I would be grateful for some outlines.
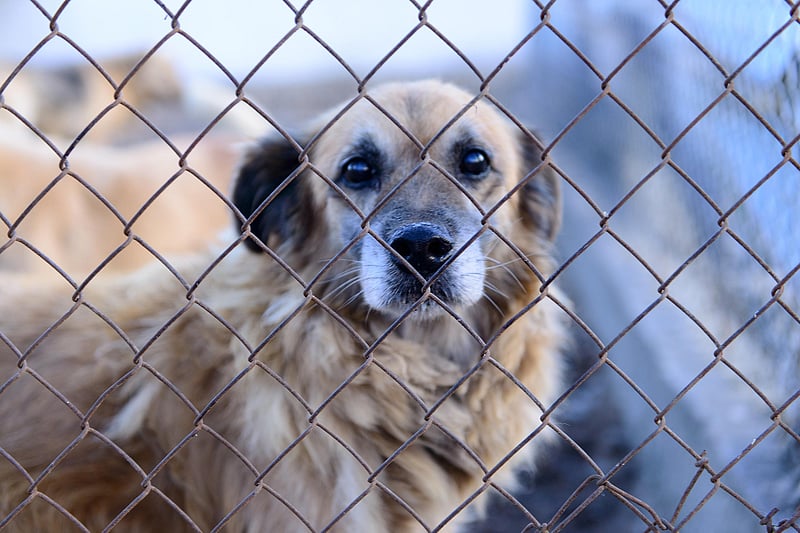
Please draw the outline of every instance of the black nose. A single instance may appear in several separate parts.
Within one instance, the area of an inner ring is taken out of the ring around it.
[[[427,279],[440,268],[445,261],[449,258],[453,249],[453,243],[448,233],[442,228],[433,224],[419,223],[406,226],[395,233],[388,244],[401,256],[421,275]],[[401,262],[395,258],[397,264],[403,266]]]

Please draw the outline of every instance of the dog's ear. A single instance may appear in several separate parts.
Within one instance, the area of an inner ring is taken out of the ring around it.
[[[542,165],[542,151],[537,139],[526,132],[520,132],[519,139],[522,158],[522,175],[526,177],[535,170],[535,174],[529,177],[527,182],[520,191],[520,206],[522,221],[533,231],[546,240],[553,241],[560,227],[561,219],[561,205],[560,180],[555,171],[548,165]]]
[[[262,243],[273,247],[290,240],[297,244],[302,243],[313,226],[314,211],[310,205],[310,192],[302,174],[295,175],[300,165],[300,153],[294,144],[283,138],[278,136],[264,140],[247,154],[236,179],[232,199],[235,206],[246,219],[256,214],[250,224],[251,233],[261,241],[251,238],[245,241],[249,249],[256,251],[264,251]],[[242,230],[242,222],[237,215],[235,222],[238,230]],[[278,194],[269,199],[277,190],[281,190]],[[290,176],[290,181],[284,183]]]

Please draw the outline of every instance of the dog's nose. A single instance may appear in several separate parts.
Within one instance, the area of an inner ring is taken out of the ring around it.
[[[422,275],[426,279],[436,272],[450,256],[454,246],[450,237],[444,229],[436,225],[420,223],[406,226],[395,233],[389,243],[391,247]],[[399,265],[403,266],[400,261],[394,258]]]

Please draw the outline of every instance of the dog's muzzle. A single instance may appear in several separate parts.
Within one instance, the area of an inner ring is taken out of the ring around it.
[[[411,266],[418,273],[427,280],[451,257],[454,246],[453,240],[444,228],[430,223],[415,223],[403,227],[394,233],[389,240],[390,247]],[[407,267],[396,255],[392,254],[392,261],[399,268],[408,271]]]
[[[403,312],[429,292],[434,298],[427,298],[416,308],[428,317],[442,309],[439,302],[449,305],[467,305],[475,302],[482,296],[485,270],[483,255],[478,242],[463,247],[471,232],[463,229],[461,236],[454,232],[460,228],[428,221],[417,221],[400,225],[390,229],[384,227],[378,222],[372,227],[384,242],[369,237],[365,239],[359,251],[360,261],[360,279],[365,301],[370,307],[394,314]]]

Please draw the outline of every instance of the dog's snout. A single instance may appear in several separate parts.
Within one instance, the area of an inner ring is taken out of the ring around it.
[[[441,227],[430,224],[412,224],[395,233],[389,244],[401,256],[423,276],[427,278],[438,270],[450,256],[454,246],[453,242],[447,232]]]

